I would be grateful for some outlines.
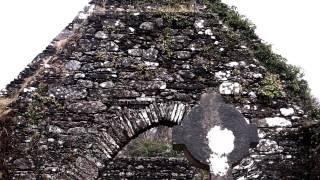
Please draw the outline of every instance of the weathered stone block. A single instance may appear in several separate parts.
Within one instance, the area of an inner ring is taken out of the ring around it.
[[[220,95],[214,92],[210,92],[202,95],[199,105],[194,107],[184,118],[180,126],[174,127],[173,134],[173,143],[176,148],[181,148],[187,151],[190,159],[194,162],[198,162],[198,166],[208,168],[214,177],[226,177],[230,176],[230,168],[247,155],[249,154],[249,148],[258,143],[258,137],[256,125],[248,124],[242,115],[231,105],[225,103]]]

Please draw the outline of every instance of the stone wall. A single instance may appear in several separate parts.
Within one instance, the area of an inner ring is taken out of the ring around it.
[[[110,162],[106,164],[105,168],[101,171],[102,173],[100,177],[102,179],[151,179],[193,179],[193,178],[197,171],[196,168],[192,167],[188,161],[184,159],[180,158],[149,158],[143,157],[145,158],[117,158]]]
[[[2,173],[9,179],[100,179],[105,172],[111,172],[107,163],[131,140],[146,130],[159,125],[173,126],[179,124],[187,112],[198,102],[201,95],[210,89],[222,94],[225,102],[234,105],[250,123],[256,123],[259,128],[260,141],[257,147],[250,150],[250,156],[241,161],[239,166],[234,167],[234,177],[249,179],[309,179],[308,139],[304,139],[300,129],[304,121],[308,121],[308,117],[303,110],[304,104],[298,97],[287,97],[291,90],[289,84],[278,76],[272,74],[253,54],[247,43],[238,38],[237,32],[233,32],[221,21],[215,12],[206,11],[205,6],[199,6],[196,12],[188,8],[172,13],[172,9],[168,9],[164,6],[151,4],[144,6],[125,5],[100,7],[93,5],[87,10],[91,13],[83,13],[64,31],[67,38],[59,38],[23,72],[19,78],[9,85],[5,97],[17,97],[10,106],[9,122],[2,126],[7,132],[8,148],[0,150],[4,159]]]

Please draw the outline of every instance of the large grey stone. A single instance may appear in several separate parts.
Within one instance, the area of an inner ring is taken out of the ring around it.
[[[89,180],[93,180],[97,178],[98,174],[98,168],[94,163],[90,161],[87,158],[79,157],[76,160],[76,165],[82,172],[82,177],[85,179]]]
[[[138,27],[141,29],[145,30],[150,31],[154,29],[154,23],[152,22],[144,22]]]
[[[72,60],[68,62],[65,66],[66,69],[72,71],[79,70],[81,67],[81,63],[80,62],[75,60]]]
[[[103,88],[111,88],[115,86],[113,82],[111,81],[108,81],[101,83],[99,86]]]
[[[94,87],[93,86],[93,82],[89,80],[79,80],[78,83],[81,87],[90,88]]]
[[[150,60],[154,60],[158,58],[157,57],[159,52],[157,49],[153,48],[150,48],[144,51],[143,52],[143,57]]]
[[[109,37],[102,31],[98,31],[95,35],[96,38],[99,39],[106,39]]]
[[[86,89],[82,89],[77,87],[54,87],[49,90],[50,95],[53,96],[58,99],[63,100],[77,100],[85,98],[88,94]]]
[[[191,53],[188,51],[178,51],[174,53],[175,57],[175,58],[179,59],[184,60],[191,58]]]
[[[199,19],[194,22],[194,27],[197,29],[201,29],[205,27],[204,25],[205,21],[203,19]]]
[[[110,52],[114,51],[118,51],[119,50],[119,46],[115,43],[111,41],[109,42],[107,42],[106,45],[106,50],[108,51],[112,51]]]
[[[128,52],[129,55],[138,57],[141,56],[142,56],[143,52],[143,50],[141,49],[129,49]]]
[[[32,168],[32,163],[26,158],[22,158],[14,160],[13,164],[16,165],[17,169],[22,170],[27,170]]]
[[[235,94],[234,95],[240,94],[241,90],[242,89],[240,84],[236,82],[223,82],[219,87],[220,94],[227,95]]]
[[[67,106],[67,109],[70,111],[77,113],[84,113],[91,114],[103,111],[107,109],[107,106],[102,103],[103,102],[97,101],[84,101],[82,102],[74,103]]]
[[[257,123],[258,127],[290,127],[292,126],[292,122],[291,121],[281,117],[269,117],[267,118],[262,119],[258,120],[257,119],[256,125]]]

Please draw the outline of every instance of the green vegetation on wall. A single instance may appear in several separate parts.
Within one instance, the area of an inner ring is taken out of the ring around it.
[[[121,156],[140,157],[176,157],[182,152],[175,151],[173,150],[171,140],[172,142],[171,135],[171,129],[167,127],[162,126],[158,126],[158,127],[151,131],[147,131],[141,134],[137,137],[135,139],[131,140],[129,144],[124,147],[122,151],[118,154]]]
[[[271,45],[264,43],[255,33],[255,26],[247,19],[243,16],[236,12],[235,8],[230,8],[219,0],[204,0],[204,2],[212,12],[217,14],[222,21],[234,31],[238,33],[241,40],[242,41],[247,44],[247,47],[252,50],[254,55],[256,59],[263,63],[270,73],[279,75],[279,79],[285,81],[287,85],[283,89],[290,97],[298,98],[301,103],[304,104],[304,108],[308,111],[311,118],[319,118],[320,114],[319,106],[317,102],[314,97],[310,94],[310,90],[307,82],[303,79],[303,74],[299,68],[293,65],[287,64],[287,60],[283,57],[273,52]],[[272,94],[265,86],[260,93],[265,94],[271,96],[275,95],[279,95],[278,93]]]
[[[282,85],[278,75],[267,73],[267,74],[263,80],[262,79],[261,86],[258,90],[258,94],[262,96],[266,97],[270,99],[281,97],[285,96],[284,95],[284,93]]]
[[[143,157],[147,157],[164,156],[168,155],[169,152],[170,154],[170,146],[167,144],[160,142],[153,140],[155,139],[151,139],[145,138],[147,139],[141,139],[137,141],[129,148],[128,149],[130,155],[136,157],[142,156]]]

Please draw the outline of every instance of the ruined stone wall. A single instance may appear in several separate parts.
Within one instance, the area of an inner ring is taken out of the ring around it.
[[[257,147],[250,150],[250,155],[234,168],[233,176],[249,179],[309,179],[309,171],[307,141],[300,132],[300,127],[308,118],[303,110],[303,103],[297,98],[288,97],[290,90],[289,85],[278,76],[272,74],[254,55],[246,42],[239,39],[237,34],[224,25],[217,14],[209,11],[205,13],[205,6],[199,6],[197,13],[192,9],[185,9],[174,12],[158,5],[149,4],[149,6],[117,6],[95,7],[91,15],[82,14],[87,20],[70,25],[77,30],[70,32],[72,38],[65,39],[65,47],[58,46],[61,41],[57,41],[55,46],[51,46],[49,54],[50,58],[40,56],[30,67],[23,76],[10,85],[6,97],[13,97],[14,92],[18,92],[18,96],[10,107],[9,122],[1,127],[7,130],[8,148],[0,150],[4,160],[2,174],[9,179],[103,179],[103,174],[111,171],[107,163],[131,140],[146,130],[158,125],[174,126],[180,123],[186,113],[199,101],[200,95],[210,89],[220,93],[226,102],[234,105],[250,123],[256,123],[259,128],[260,141]],[[182,176],[189,176],[189,171]]]
[[[196,168],[192,167],[188,161],[184,159],[180,158],[149,158],[144,157],[140,158],[117,158],[113,161],[106,164],[105,168],[100,172],[102,172],[101,179],[151,179],[193,179],[193,178],[197,171]]]

